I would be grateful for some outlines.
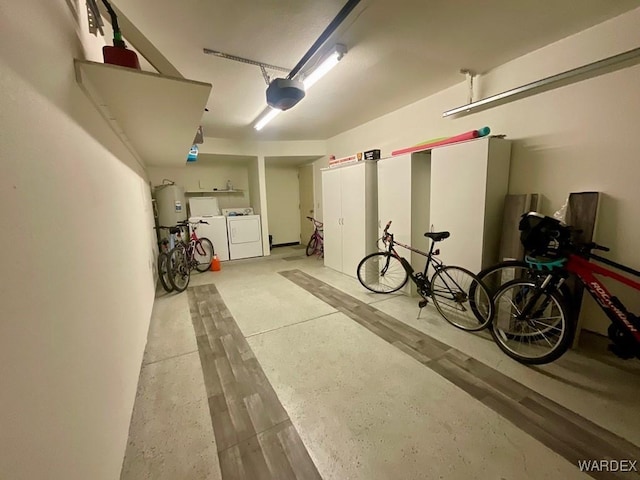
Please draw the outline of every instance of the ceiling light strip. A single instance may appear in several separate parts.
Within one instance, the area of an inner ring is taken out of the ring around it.
[[[255,130],[259,131],[278,115],[282,111],[277,109],[269,108],[260,118],[254,126]]]
[[[493,104],[501,104],[511,100],[533,94],[537,90],[549,89],[579,81],[586,78],[590,78],[595,75],[588,75],[598,71],[598,75],[635,64],[640,57],[640,47],[579,67],[503,92],[481,100],[446,111],[441,116],[446,117],[462,114],[472,113],[487,108]],[[626,64],[624,63],[636,60],[636,62]],[[613,69],[610,67],[618,67]]]
[[[315,69],[307,76],[303,79],[305,90],[307,90],[337,65],[346,51],[346,48],[342,45],[336,45],[333,52]]]

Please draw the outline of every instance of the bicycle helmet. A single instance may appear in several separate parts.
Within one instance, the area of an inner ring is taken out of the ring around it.
[[[520,236],[520,240],[528,255],[536,257],[557,258],[563,255],[564,249],[570,245],[570,231],[569,227],[557,219],[534,212],[523,214],[519,223]]]

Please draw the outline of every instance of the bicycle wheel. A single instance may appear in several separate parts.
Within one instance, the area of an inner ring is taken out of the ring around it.
[[[530,279],[534,277],[535,273],[526,262],[518,260],[508,260],[484,269],[479,272],[477,276],[484,284],[487,288],[492,296],[493,296],[502,285],[514,279]]]
[[[392,293],[397,291],[403,287],[408,281],[408,274],[399,259],[387,252],[377,252],[364,257],[360,262],[357,269],[357,275],[358,279],[363,286],[369,290],[376,293]]]
[[[214,247],[212,243],[208,238],[202,237],[197,240],[194,247],[193,256],[195,263],[195,268],[200,272],[204,272],[209,270],[213,259],[214,251]]]
[[[431,295],[434,305],[443,318],[456,327],[468,331],[477,331],[483,329],[491,322],[493,314],[493,306],[490,294],[486,287],[476,276],[466,269],[455,266],[447,266],[436,271],[431,280]]]
[[[166,252],[161,252],[158,256],[157,264],[158,270],[158,274],[160,282],[162,286],[166,292],[172,292],[173,290],[169,277],[169,256]]]
[[[178,246],[171,250],[169,254],[169,279],[175,291],[180,292],[184,291],[188,286],[190,279],[190,268],[185,249],[183,246]]]
[[[500,262],[479,272],[477,276],[485,285],[493,297],[501,286],[513,280],[543,280],[549,272],[533,269],[530,265],[523,261],[517,260],[509,260]],[[564,296],[570,296],[570,291],[565,283],[560,286],[560,294]],[[474,293],[470,290],[470,294]]]
[[[307,256],[311,256],[316,250],[316,249],[318,241],[317,235],[313,234],[310,239],[307,245],[306,250],[306,254]]]
[[[496,293],[494,300],[496,312],[491,331],[494,340],[507,355],[523,364],[543,364],[552,362],[566,352],[570,345],[573,335],[573,327],[569,311],[564,298],[557,292],[542,292],[533,280],[514,280],[502,286]],[[521,316],[526,306],[529,312],[525,317]]]

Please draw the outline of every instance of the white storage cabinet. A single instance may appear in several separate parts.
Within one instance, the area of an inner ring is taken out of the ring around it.
[[[356,164],[322,170],[322,187],[324,234],[324,262],[326,266],[354,277],[360,260],[367,254],[376,250],[377,215],[377,170],[375,161],[363,161]]]
[[[430,173],[430,152],[418,152],[380,159],[377,164],[378,174],[378,238],[382,237],[382,232],[388,221],[393,221],[390,230],[394,235],[394,239],[405,244],[409,244],[423,251],[427,251],[429,244],[428,239],[424,237],[424,233],[429,231]],[[420,255],[398,247],[398,251],[409,260],[416,271],[423,271],[426,258]],[[413,284],[410,281],[404,289],[405,293],[409,293]]]
[[[495,137],[486,137],[462,143],[434,148],[431,152],[431,185],[430,220],[435,231],[450,231],[452,236],[441,243],[441,258],[446,264],[464,267],[475,273],[497,262],[505,196],[508,190],[511,145],[510,141]]]

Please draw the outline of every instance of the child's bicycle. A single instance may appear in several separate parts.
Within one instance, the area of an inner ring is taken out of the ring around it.
[[[178,226],[183,227],[190,226],[191,230],[189,242],[178,242],[174,248],[169,252],[168,274],[170,282],[176,292],[183,292],[188,286],[190,279],[190,272],[194,268],[200,272],[205,272],[210,268],[214,253],[214,247],[212,243],[209,239],[197,236],[196,232],[198,224],[209,224],[201,219],[199,222],[180,222]]]
[[[314,224],[314,231],[310,238],[306,248],[306,255],[309,256],[316,254],[321,258],[323,257],[323,223],[309,216],[305,217]]]
[[[394,240],[394,235],[388,232],[391,222],[389,221],[384,230],[382,240],[386,250],[366,255],[358,265],[357,276],[361,284],[370,291],[377,293],[391,293],[399,290],[406,284],[409,278],[416,284],[418,293],[423,299],[418,303],[421,309],[427,305],[427,298],[431,297],[434,305],[443,318],[456,327],[468,331],[478,331],[490,324],[493,316],[493,304],[488,290],[476,275],[463,268],[455,266],[446,266],[437,257],[439,250],[434,250],[435,243],[442,241],[450,236],[449,232],[428,232],[423,235],[431,240],[431,245],[428,253],[422,251]],[[410,263],[398,254],[395,248],[396,244],[427,258],[423,272],[415,272]],[[429,267],[435,271],[429,279]]]

